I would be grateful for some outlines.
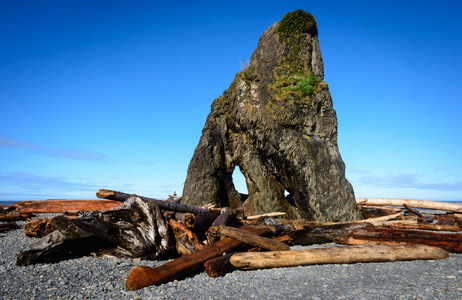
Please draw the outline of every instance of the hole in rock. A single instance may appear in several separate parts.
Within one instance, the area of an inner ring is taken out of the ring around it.
[[[245,178],[239,167],[238,167],[234,169],[232,176],[233,183],[236,190],[240,195],[241,193],[241,201],[245,201],[247,199],[248,195],[248,190]]]

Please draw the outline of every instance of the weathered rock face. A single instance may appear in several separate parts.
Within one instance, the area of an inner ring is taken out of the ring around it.
[[[248,65],[237,75],[229,88],[214,101],[200,140],[190,163],[183,193],[183,203],[198,205],[214,202],[219,206],[243,207],[247,215],[276,211],[286,211],[289,217],[325,221],[343,221],[361,218],[355,199],[352,187],[345,177],[345,167],[337,147],[337,121],[328,86],[323,80],[324,75],[323,64],[317,37],[316,21],[311,14],[298,10],[287,15],[264,32]],[[246,179],[249,195],[243,203],[233,184],[232,175],[237,165]],[[285,191],[289,193],[286,198]]]

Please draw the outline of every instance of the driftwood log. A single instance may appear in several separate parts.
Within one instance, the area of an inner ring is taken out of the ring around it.
[[[154,268],[143,266],[135,266],[130,272],[126,282],[126,286],[127,290],[137,290],[152,285],[159,285],[196,272],[203,269],[204,263],[209,260],[222,255],[242,245],[242,243],[236,240],[229,238],[223,238],[223,239],[211,245],[206,245],[200,250],[189,255],[181,257],[172,261],[168,262],[163,265]],[[263,235],[269,232],[265,229],[261,229],[253,232],[258,235]],[[252,232],[252,229],[248,230]]]
[[[295,245],[307,245],[328,243],[333,242],[333,237],[344,236],[349,236],[353,230],[363,228],[373,227],[373,225],[366,223],[357,223],[354,222],[350,223],[344,223],[328,225],[317,226],[300,230],[297,230],[289,233],[290,237],[292,238]]]
[[[24,227],[24,232],[26,236],[31,237],[41,238],[47,235],[56,230],[56,228],[52,223],[51,219],[36,219],[27,223]]]
[[[435,215],[432,220],[436,220],[438,225],[459,225],[462,229],[462,215],[454,214],[448,214],[444,215]]]
[[[297,219],[293,220],[285,219],[275,219],[275,222],[279,225],[283,227],[293,228],[291,229],[294,230],[299,230],[313,228],[318,226],[322,226],[323,223],[318,221],[310,221],[303,219]]]
[[[204,267],[207,274],[211,277],[219,277],[223,276],[237,269],[230,263],[230,257],[237,253],[228,253],[228,254],[209,260],[205,262]],[[291,243],[292,239],[287,235],[283,235],[285,236],[276,237],[272,239],[274,240],[286,243]],[[260,248],[255,248],[258,249]]]
[[[192,213],[196,215],[203,213],[209,213],[209,210],[193,206],[180,204],[178,203],[160,200],[156,199],[135,195],[140,198],[146,202],[152,202],[156,203],[159,207],[163,209],[168,210],[179,212]],[[103,189],[100,189],[96,194],[97,197],[100,198],[118,201],[123,202],[130,198],[134,196],[134,195],[121,192]]]
[[[212,244],[219,240],[220,236],[219,232],[221,227],[223,226],[238,227],[238,221],[236,213],[231,209],[229,207],[225,207],[220,210],[220,215],[218,216],[207,230],[205,234],[208,244]]]
[[[44,262],[55,262],[66,259],[79,257],[93,253],[98,254],[109,254],[119,257],[151,259],[167,256],[173,251],[172,238],[159,208],[155,203],[147,203],[137,197],[127,199],[119,210],[96,213],[76,219],[69,219],[63,216],[58,216],[52,219],[52,223],[57,229],[48,235],[31,244],[21,251],[17,258],[17,265],[27,265]]]
[[[372,222],[371,224],[375,227],[384,227],[398,229],[416,229],[421,230],[442,231],[450,231],[457,232],[461,230],[461,227],[457,224],[434,224],[420,223],[416,220],[400,220],[396,221],[386,221]]]
[[[398,208],[389,207],[383,206],[362,205],[358,205],[359,208],[362,214],[365,219],[384,216],[387,215],[394,214],[400,212],[402,212],[402,209]]]
[[[13,205],[19,212],[24,213],[62,213],[67,210],[88,211],[99,211],[112,210],[122,203],[118,201],[108,200],[46,200],[42,201],[22,201],[18,202]]]
[[[284,212],[273,212],[269,213],[256,215],[243,217],[245,218],[243,219],[250,220],[255,220],[260,218],[265,217],[271,218],[278,217],[286,215],[286,213]]]
[[[205,270],[209,277],[220,277],[225,275],[237,269],[230,263],[230,258],[234,253],[228,253],[230,254],[223,255],[212,259],[205,262],[204,265]]]
[[[430,209],[434,210],[453,211],[453,212],[462,213],[462,204],[432,201],[422,200],[395,199],[379,198],[368,198],[366,199],[356,199],[357,204],[367,205],[382,206],[391,206],[402,207],[406,204],[413,208]]]
[[[289,251],[290,247],[286,244],[282,242],[272,239],[256,235],[249,232],[243,229],[225,226],[220,227],[220,234],[221,234],[239,241],[246,244],[258,247],[269,250],[278,251]]]
[[[384,216],[372,218],[356,221],[356,223],[358,223],[369,222],[367,223],[373,222],[386,221],[395,219],[404,217],[403,216],[402,213],[395,213],[397,214],[392,214]]]
[[[423,216],[420,212],[413,208],[409,205],[406,203],[403,204],[403,205],[410,213],[414,214],[420,218],[423,218]]]
[[[199,240],[196,235],[183,224],[173,219],[169,219],[169,224],[174,234],[175,240],[175,246],[177,251],[180,256],[188,255],[201,249],[203,245]]]
[[[188,228],[190,229],[195,227],[196,222],[196,218],[194,214],[192,213],[176,213],[175,215],[175,219],[179,222],[183,224]]]
[[[368,240],[379,242],[402,242],[410,244],[419,244],[439,247],[453,253],[462,253],[462,234],[450,233],[438,233],[434,232],[413,230],[397,229],[375,228],[364,228],[362,229],[358,229],[351,232],[351,237],[355,239]]]
[[[16,211],[0,215],[0,221],[5,222],[13,222],[26,220],[30,219],[33,215],[29,213],[21,213]]]
[[[346,236],[348,237],[336,237],[334,238],[334,242],[338,244],[349,245],[367,245],[371,246],[378,245],[409,245],[408,243],[404,242],[400,242],[388,240],[386,242],[385,240],[381,241],[371,240],[361,239],[357,239],[350,236]]]
[[[218,216],[221,212],[218,210],[213,210],[205,209],[189,205],[180,204],[175,202],[165,201],[155,199],[141,196],[136,196],[146,202],[152,202],[159,206],[160,208],[165,210],[179,212],[188,213],[192,213],[196,215],[196,224],[197,230],[205,232],[208,228]],[[133,196],[126,193],[103,189],[100,189],[95,195],[99,198],[114,200],[119,201],[124,201]]]
[[[0,223],[0,232],[5,231],[9,231],[15,229],[19,229],[20,227],[20,226],[13,222],[9,222],[5,223]]]
[[[67,259],[80,257],[102,249],[106,249],[116,244],[116,237],[112,240],[106,240],[108,229],[104,222],[94,218],[84,218],[78,219],[78,222],[70,222],[71,220],[58,216],[53,219],[53,224],[59,228],[48,235],[31,244],[25,248],[18,254],[16,263],[21,266],[25,266],[37,263],[47,263],[56,262]]]
[[[444,259],[449,257],[449,253],[446,251],[437,247],[422,245],[399,245],[395,246],[382,245],[378,246],[360,246],[338,247],[289,251],[254,252],[240,253],[232,255],[229,262],[236,268],[249,269],[257,269],[283,267],[289,267],[318,264],[338,264],[349,263],[382,262],[408,260]]]
[[[384,221],[393,220],[398,218],[403,219],[404,219],[404,215],[403,217],[402,213],[396,213],[394,214],[386,215],[378,217],[370,218],[356,221],[353,223],[370,223]],[[325,225],[333,225],[346,224],[350,224],[353,222],[326,222],[322,224]]]

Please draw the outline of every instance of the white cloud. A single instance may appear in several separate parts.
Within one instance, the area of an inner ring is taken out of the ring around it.
[[[462,181],[454,182],[448,182],[428,183],[420,182],[418,174],[394,174],[396,175],[382,176],[367,176],[360,178],[354,181],[357,183],[374,186],[390,188],[402,188],[417,189],[426,190],[449,191],[462,191]]]
[[[89,183],[82,183],[70,182],[64,177],[59,177],[41,176],[23,172],[0,172],[0,190],[2,190],[2,199],[8,199],[5,197],[23,198],[21,199],[30,198],[39,199],[54,198],[58,198],[71,196],[72,198],[79,197],[79,195],[94,195],[90,198],[94,198],[95,193],[99,188],[97,185]]]
[[[0,147],[14,149],[21,149],[33,152],[42,155],[54,157],[60,157],[81,160],[99,161],[102,162],[106,161],[108,157],[104,154],[78,149],[64,148],[45,146],[37,144],[10,138],[0,134]]]
[[[440,167],[442,168],[438,168],[434,170],[433,171],[433,172],[437,172],[442,171],[453,169],[453,167]]]

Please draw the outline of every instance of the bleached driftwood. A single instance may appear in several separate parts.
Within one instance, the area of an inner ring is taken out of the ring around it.
[[[269,213],[257,215],[250,216],[244,217],[244,219],[251,220],[255,220],[261,217],[276,217],[285,215],[287,213],[281,212],[272,212],[270,213]]]
[[[17,258],[17,264],[23,266],[38,263],[44,263],[55,262],[66,259],[79,257],[93,253],[100,254],[108,254],[120,257],[154,259],[164,256],[171,252],[173,248],[169,231],[159,208],[155,203],[147,203],[137,197],[127,200],[119,210],[96,213],[76,219],[69,219],[63,216],[58,216],[52,219],[52,225],[58,229],[34,242],[21,251]]]
[[[434,201],[420,200],[399,199],[377,198],[366,198],[364,199],[356,199],[357,204],[367,205],[386,206],[393,206],[402,207],[406,204],[411,207],[416,208],[438,210],[458,212],[456,213],[462,213],[462,204],[451,203]]]
[[[421,245],[398,245],[394,246],[384,245],[376,246],[349,246],[347,247],[339,246],[328,248],[322,248],[302,250],[288,251],[254,252],[240,253],[232,255],[229,262],[236,268],[249,269],[257,269],[283,267],[291,267],[318,264],[336,264],[351,263],[382,262],[408,260],[441,259],[448,258],[450,254],[446,251],[437,247]]]

